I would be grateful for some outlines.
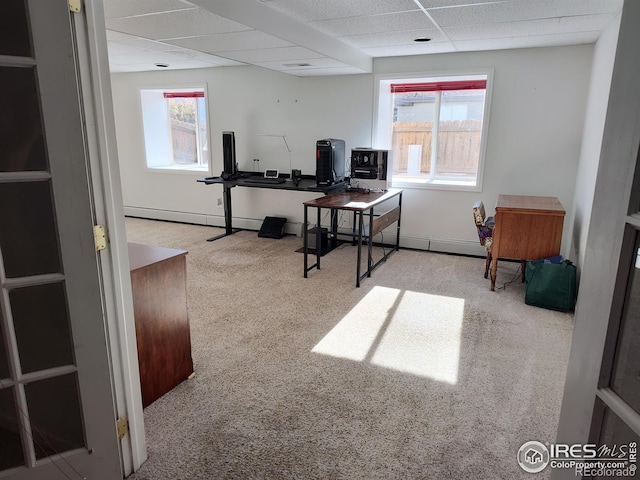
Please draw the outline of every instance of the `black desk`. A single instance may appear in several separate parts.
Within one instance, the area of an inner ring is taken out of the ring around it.
[[[374,193],[367,193],[339,191],[303,203],[304,207],[304,231],[303,236],[304,278],[307,278],[308,272],[314,268],[320,269],[321,248],[316,248],[316,263],[308,267],[308,232],[306,226],[308,222],[308,207],[315,207],[317,211],[316,240],[316,247],[321,246],[321,208],[327,208],[331,210],[331,223],[332,237],[337,238],[337,210],[353,211],[358,220],[358,230],[351,233],[357,240],[357,248],[356,287],[360,287],[360,282],[365,276],[370,277],[372,271],[394,251],[399,249],[401,211],[402,205],[402,189],[390,189],[386,192]],[[394,223],[397,223],[396,242],[393,249],[388,252],[377,262],[373,264],[372,253],[373,237]],[[398,196],[398,206],[388,211],[382,215],[374,218],[374,207],[379,205]],[[367,260],[367,270],[361,276],[361,253],[363,237],[367,238],[368,255]],[[364,217],[366,211],[369,223],[364,225]]]
[[[225,233],[208,239],[206,241],[213,241],[233,234],[240,230],[232,228],[232,210],[231,189],[237,186],[255,188],[263,188],[281,190],[286,190],[304,192],[321,192],[326,193],[345,188],[347,184],[346,182],[340,182],[334,185],[328,186],[318,186],[314,176],[304,175],[300,180],[297,185],[287,175],[281,176],[287,180],[283,183],[277,184],[262,184],[247,182],[246,180],[252,176],[262,176],[262,174],[245,172],[239,172],[237,178],[228,180],[224,180],[220,177],[209,177],[196,180],[207,185],[214,185],[221,184],[223,187],[223,202],[225,221]]]

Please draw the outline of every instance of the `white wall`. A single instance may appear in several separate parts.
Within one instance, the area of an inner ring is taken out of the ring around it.
[[[620,23],[620,14],[603,33],[595,46],[587,105],[579,164],[576,179],[576,187],[574,199],[574,216],[571,220],[573,227],[570,246],[570,255],[574,258],[580,271],[584,258],[590,221],[597,171],[600,160],[603,133],[609,99],[609,94]]]
[[[572,207],[593,50],[593,45],[375,59],[374,74],[453,71],[470,68],[494,68],[494,79],[483,192],[462,192],[439,190],[406,190],[403,204],[403,245],[482,254],[472,222],[471,206],[476,199],[482,199],[491,213],[499,194],[557,195],[567,211],[567,220],[572,217]],[[371,145],[374,99],[374,75],[299,78],[253,67],[229,67],[201,70],[115,74],[112,79],[123,187],[124,203],[130,213],[139,208],[195,214],[184,218],[221,225],[223,211],[216,204],[221,195],[221,187],[196,184],[197,174],[156,173],[145,169],[143,136],[138,94],[140,88],[177,85],[182,81],[189,83],[207,82],[213,149],[212,175],[222,170],[219,135],[222,130],[235,130],[240,166],[252,170],[258,142],[264,141],[254,133],[285,133],[292,150],[292,165],[311,175],[315,169],[314,158],[315,140],[326,137],[344,138],[348,148]],[[302,221],[302,201],[318,195],[240,188],[233,190],[234,224],[238,226],[247,218],[261,222],[265,215],[282,215],[294,222]],[[572,230],[565,220],[564,246]]]

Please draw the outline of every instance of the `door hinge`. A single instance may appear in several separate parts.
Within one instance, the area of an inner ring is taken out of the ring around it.
[[[68,0],[68,4],[70,11],[74,13],[78,13],[81,11],[81,7],[82,5],[81,0]]]
[[[116,426],[117,430],[118,438],[120,440],[128,433],[129,429],[128,422],[127,420],[123,418],[119,418],[116,422]]]
[[[94,238],[96,251],[100,251],[105,249],[107,244],[105,227],[102,225],[94,225],[93,229],[94,233]]]

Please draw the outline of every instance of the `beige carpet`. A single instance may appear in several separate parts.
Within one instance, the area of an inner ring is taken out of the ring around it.
[[[248,230],[214,242],[204,241],[222,229],[127,218],[128,240],[188,250],[188,297],[196,378],[184,382],[144,410],[149,459],[131,480],[186,479],[515,479],[548,478],[548,471],[535,475],[525,474],[516,463],[516,451],[526,441],[553,442],[555,437],[574,316],[524,305],[522,284],[517,281],[496,292],[489,292],[489,281],[483,278],[484,259],[406,250],[394,254],[355,289],[356,248],[346,245],[322,258],[322,269],[303,278],[301,239],[291,236],[278,240],[261,238]],[[517,275],[518,264],[502,262],[498,278],[499,286]]]

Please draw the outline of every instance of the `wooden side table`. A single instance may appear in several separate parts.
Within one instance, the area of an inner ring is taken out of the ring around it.
[[[526,196],[520,195],[500,195],[496,206],[495,221],[495,228],[493,234],[491,281],[491,291],[495,291],[495,285],[499,258],[506,258],[522,260],[534,260],[559,255],[561,246],[563,223],[565,211],[557,197]]]
[[[187,309],[186,280],[186,251],[132,243],[128,243],[140,376],[144,408],[186,379],[193,373],[189,323]]]

